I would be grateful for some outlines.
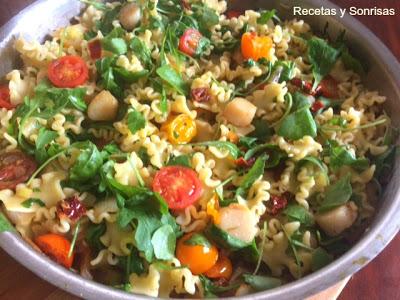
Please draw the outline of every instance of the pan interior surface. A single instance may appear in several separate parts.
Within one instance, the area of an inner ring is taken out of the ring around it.
[[[354,273],[380,253],[398,231],[400,224],[400,168],[395,167],[390,183],[386,186],[381,205],[370,227],[361,239],[345,254],[326,267],[301,279],[274,289],[242,297],[244,299],[302,299],[326,288]],[[388,98],[386,110],[392,118],[394,126],[398,127],[400,123],[400,65],[387,48],[367,29],[360,23],[350,16],[346,15],[342,20],[337,16],[315,16],[301,17],[313,27],[314,31],[322,30],[329,21],[329,33],[333,36],[337,36],[344,28],[347,33],[347,40],[353,53],[368,64],[370,69],[364,81],[369,88],[378,90]],[[20,64],[16,52],[12,46],[16,37],[22,35],[28,38],[43,41],[52,30],[67,24],[69,20],[80,13],[83,4],[76,0],[39,0],[20,13],[0,30],[0,73],[3,77],[14,66]],[[44,279],[69,292],[85,299],[149,299],[149,297],[129,294],[83,278],[78,275],[66,270],[35,250],[16,233],[0,233],[0,246],[22,264]],[[277,9],[279,15],[284,19],[293,18],[293,6],[300,6],[304,8],[317,7],[338,8],[327,1],[307,0],[282,1],[271,0],[233,1],[229,4],[233,8],[242,9],[253,8]],[[399,157],[396,157],[396,166],[399,166]]]

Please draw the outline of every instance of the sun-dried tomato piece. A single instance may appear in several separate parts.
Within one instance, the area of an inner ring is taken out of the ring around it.
[[[243,158],[245,157],[241,157],[237,159],[236,158],[235,163],[236,165],[243,168],[250,168],[254,164],[256,160],[255,157],[252,157],[247,160]]]
[[[285,196],[283,196],[271,195],[271,197],[269,201],[267,203],[267,212],[272,215],[276,215],[283,209],[287,206],[288,202]]]
[[[186,10],[191,10],[191,5],[188,0],[181,0],[181,4],[182,8],[184,8]]]
[[[58,203],[57,209],[57,213],[59,217],[66,217],[73,221],[75,221],[79,219],[86,213],[86,209],[84,205],[79,199],[79,197],[75,195],[75,196],[70,197],[63,200]]]
[[[318,100],[316,101],[315,101],[311,107],[311,111],[313,112],[317,112],[321,109],[324,108],[324,105],[322,101]]]
[[[302,80],[299,78],[294,78],[289,82],[299,88],[304,92],[315,97],[318,97],[321,93],[321,87],[319,84],[317,87],[313,92],[312,89],[312,83]]]
[[[196,88],[191,90],[191,96],[193,101],[200,102],[207,102],[210,100],[210,96],[209,89],[207,88]]]

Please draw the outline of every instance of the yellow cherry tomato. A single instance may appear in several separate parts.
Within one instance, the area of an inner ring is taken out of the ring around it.
[[[241,44],[241,48],[242,54],[245,59],[252,59],[257,61],[261,58],[269,58],[270,50],[273,45],[272,39],[267,36],[259,36],[254,32],[247,32],[242,35]]]
[[[232,274],[232,264],[230,260],[227,256],[223,255],[220,254],[217,263],[210,269],[206,272],[205,271],[205,276],[206,276],[213,279],[218,279],[222,278],[228,280],[229,280]]]
[[[197,132],[196,125],[195,121],[185,114],[182,114],[170,117],[161,127],[161,131],[165,132],[169,141],[173,144],[181,144],[188,143],[196,136]]]
[[[219,206],[219,202],[217,194],[215,194],[209,201],[207,204],[206,211],[207,215],[209,215],[213,220],[214,224],[217,224],[217,226],[220,222]]]
[[[189,240],[193,236],[193,232],[185,235],[178,241],[176,251],[176,256],[182,265],[186,265],[191,271],[194,275],[198,275],[206,272],[214,266],[218,259],[218,250],[212,243],[209,247],[204,245],[191,245],[185,242]]]

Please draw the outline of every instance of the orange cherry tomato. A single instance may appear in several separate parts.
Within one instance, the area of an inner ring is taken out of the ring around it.
[[[336,80],[330,76],[327,76],[320,82],[319,87],[319,93],[323,96],[327,98],[332,98],[334,99],[339,97],[338,92],[338,84]]]
[[[224,279],[229,280],[232,274],[232,270],[233,270],[231,261],[230,260],[227,256],[223,255],[220,254],[218,260],[215,265],[204,274],[206,276],[213,279],[219,279],[223,278]]]
[[[39,247],[41,251],[47,255],[52,259],[58,263],[69,269],[72,265],[74,257],[73,253],[69,258],[68,255],[70,250],[71,244],[66,238],[58,234],[50,233],[51,234],[46,234],[39,236],[35,239],[35,244]]]
[[[10,91],[8,86],[6,85],[1,85],[0,88],[0,108],[4,108],[8,110],[10,110],[14,108],[15,107],[10,101]]]
[[[50,80],[56,87],[63,88],[73,88],[83,84],[87,81],[88,77],[88,68],[84,60],[80,56],[65,56],[55,60],[51,63],[48,68],[48,76]]]
[[[261,58],[268,58],[271,49],[273,45],[272,39],[267,36],[259,36],[254,32],[247,32],[242,35],[241,44],[241,48],[242,54],[245,59],[252,59],[257,61]]]
[[[191,28],[185,30],[179,41],[179,50],[186,54],[190,56],[192,56],[196,55],[197,50],[200,40],[202,37],[201,33],[198,30]]]
[[[185,114],[181,114],[179,115],[170,117],[161,127],[161,131],[165,132],[169,141],[173,144],[181,144],[190,142],[197,134],[197,130],[195,121]]]
[[[206,272],[214,266],[218,259],[218,252],[217,248],[213,244],[209,247],[202,245],[191,245],[184,243],[192,237],[193,233],[185,235],[178,241],[176,251],[176,256],[182,265],[186,265],[191,271],[194,275],[198,275]]]
[[[200,197],[203,191],[202,183],[201,183],[196,172],[189,168],[181,166],[168,166],[160,169],[155,175],[152,185],[153,191],[158,192],[166,201],[169,207],[170,208],[176,210],[183,209],[197,201]]]

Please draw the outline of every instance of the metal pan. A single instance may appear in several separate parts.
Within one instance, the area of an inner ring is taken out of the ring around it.
[[[399,230],[400,220],[400,170],[395,167],[394,172],[389,184],[386,188],[379,208],[373,222],[364,235],[348,252],[324,268],[301,279],[277,288],[243,297],[243,299],[303,299],[326,288],[356,272],[381,252]],[[386,109],[390,114],[395,125],[400,126],[400,65],[388,49],[380,42],[378,38],[359,22],[348,14],[343,19],[338,16],[324,16],[302,17],[315,28],[321,30],[328,20],[329,24],[330,35],[336,36],[341,30],[346,29],[351,50],[364,62],[370,66],[370,71],[364,80],[370,89],[376,89],[388,98]],[[14,38],[20,34],[34,39],[43,40],[50,31],[62,25],[66,25],[73,16],[78,15],[81,9],[81,4],[76,0],[39,0],[24,10],[3,27],[0,31],[0,77],[18,63],[17,54],[12,48]],[[0,246],[19,262],[42,278],[59,287],[73,294],[88,299],[145,299],[149,297],[130,294],[85,279],[76,274],[61,267],[43,255],[37,252],[17,234],[8,232],[0,234]],[[335,8],[339,8],[325,0],[280,1],[276,0],[255,0],[251,1],[229,1],[229,5],[239,8],[277,8],[280,15],[286,18],[293,18],[293,6]],[[398,157],[395,166],[399,165]]]

